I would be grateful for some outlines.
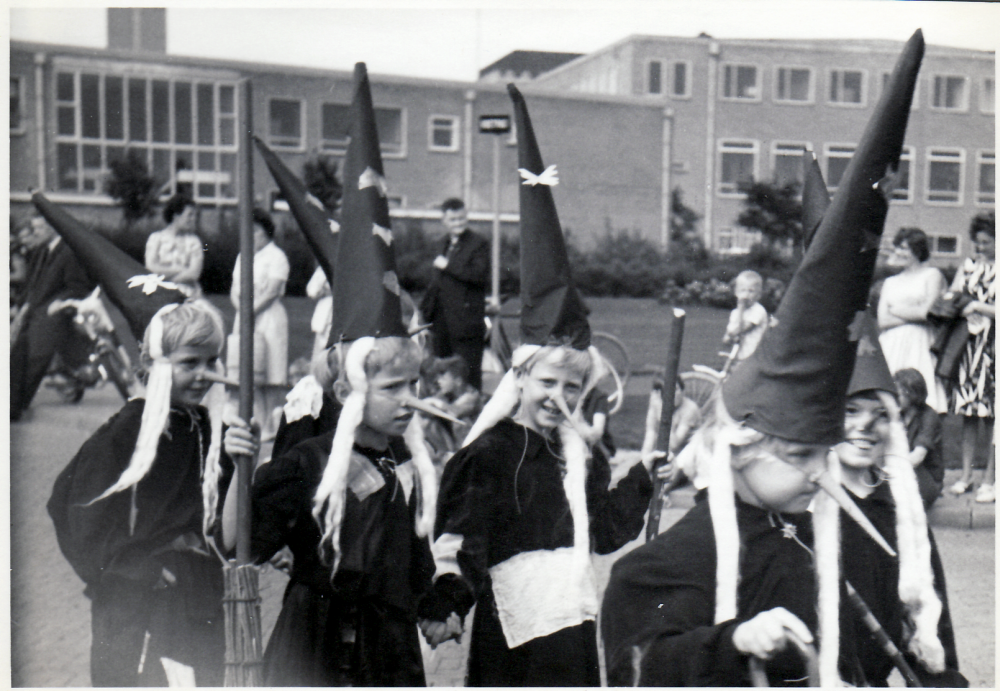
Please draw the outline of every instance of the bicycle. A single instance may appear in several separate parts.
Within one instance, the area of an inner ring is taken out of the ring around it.
[[[692,371],[682,373],[678,376],[683,380],[685,396],[693,400],[703,411],[715,390],[726,377],[734,364],[739,347],[737,342],[729,352],[719,352],[719,356],[725,358],[722,370],[716,370],[705,365],[697,364],[692,365]]]

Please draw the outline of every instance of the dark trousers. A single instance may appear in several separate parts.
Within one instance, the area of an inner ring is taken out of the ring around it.
[[[11,378],[10,404],[11,418],[16,419],[29,407],[49,367],[53,357],[57,352],[68,367],[78,367],[86,363],[89,355],[89,344],[84,336],[77,332],[70,317],[64,314],[50,316],[45,313],[46,306],[42,305],[32,310],[17,341],[11,349],[10,374]]]
[[[441,358],[459,354],[465,361],[469,367],[469,382],[479,391],[482,387],[482,363],[484,348],[485,334],[481,333],[471,338],[451,338],[444,323],[434,323],[432,330],[434,349],[434,355]]]

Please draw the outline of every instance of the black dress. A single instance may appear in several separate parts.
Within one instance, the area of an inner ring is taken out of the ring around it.
[[[444,574],[435,583],[434,596],[426,599],[423,613],[429,618],[442,620],[452,610],[464,617],[474,602],[478,602],[473,622],[467,684],[471,686],[592,686],[600,684],[595,625],[592,618],[509,648],[501,622],[490,570],[495,567],[525,563],[519,560],[572,547],[574,540],[573,520],[564,490],[558,444],[506,418],[448,460],[442,477],[435,536],[462,536],[457,558],[462,575]],[[591,551],[607,555],[639,535],[652,489],[650,478],[641,463],[632,468],[613,490],[609,490],[610,468],[603,455],[595,454],[587,477],[586,490]],[[559,582],[566,574],[532,571],[529,562],[522,577],[527,580],[551,578]]]
[[[117,481],[132,456],[140,426],[144,400],[132,399],[84,444],[56,481],[48,507],[62,552],[87,586],[85,592],[92,600],[92,629],[91,674],[93,686],[165,686],[167,681],[160,657],[166,657],[193,667],[198,685],[217,686],[222,685],[225,642],[222,602],[223,584],[221,561],[206,544],[202,534],[203,504],[200,475],[211,435],[205,408],[171,410],[167,430],[161,438],[155,460],[147,475],[131,490],[125,490],[88,505]],[[219,508],[232,474],[232,463],[223,455]],[[134,495],[134,529],[129,530]]]
[[[340,538],[343,555],[335,578],[331,584],[331,565],[321,560],[318,550],[320,532],[312,513],[312,500],[329,457],[334,431],[301,443],[256,470],[253,487],[252,551],[256,560],[262,563],[287,544],[293,553],[294,563],[281,610],[264,655],[264,683],[269,686],[424,686],[425,680],[417,628],[416,601],[429,588],[434,570],[428,538],[417,537],[414,526],[419,491],[403,439],[392,437],[386,453],[355,446],[351,473],[368,478],[367,493],[381,482],[382,486],[359,500],[358,493],[348,491]]]
[[[293,421],[289,422],[285,413],[283,412],[279,423],[271,453],[271,458],[278,458],[303,441],[325,434],[335,429],[342,406],[332,394],[324,392],[322,396],[322,405],[317,418],[307,414]]]
[[[926,671],[906,649],[903,639],[905,611],[898,594],[899,562],[884,551],[852,520],[841,512],[842,576],[851,583],[895,644],[900,649],[924,686],[967,686],[969,682],[959,673],[954,635],[947,599],[944,573],[933,535],[929,534],[931,545],[931,561],[935,589],[942,603],[942,612],[938,626],[938,634],[945,651],[945,672],[936,675]],[[846,672],[845,680],[857,686],[885,686],[893,668],[893,662],[872,637],[856,613],[850,612],[858,658],[863,679],[857,673],[859,668]],[[851,497],[891,546],[896,547],[895,505],[888,484],[884,482],[865,498]]]

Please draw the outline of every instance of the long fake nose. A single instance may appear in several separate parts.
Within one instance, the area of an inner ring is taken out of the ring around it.
[[[239,388],[239,382],[229,379],[218,373],[209,369],[205,369],[202,373],[203,378],[210,381],[223,384],[228,387],[233,388]]]
[[[896,557],[896,552],[878,531],[877,529],[854,502],[840,484],[830,476],[826,470],[809,478],[818,485],[837,502],[840,507],[891,556]]]

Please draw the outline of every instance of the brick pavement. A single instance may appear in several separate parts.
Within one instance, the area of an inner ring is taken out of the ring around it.
[[[83,585],[59,553],[45,506],[55,478],[86,438],[122,404],[113,391],[90,391],[80,406],[63,406],[52,392],[42,390],[25,421],[11,427],[11,665],[13,686],[53,687],[89,685],[89,603],[82,594]],[[930,515],[945,566],[961,668],[974,687],[993,688],[995,681],[995,535],[992,505],[971,506],[968,495],[960,498],[944,497]],[[469,632],[461,644],[450,642],[433,651],[425,649],[425,662],[429,686],[457,686],[462,685]],[[286,576],[267,567],[261,574],[262,622],[266,641],[280,607]],[[680,490],[673,495],[673,505],[665,509],[660,527],[665,530],[685,512],[691,503],[690,491]],[[601,583],[605,583],[612,563],[617,557],[641,543],[641,538],[615,554],[595,560]],[[968,530],[970,524],[982,530]]]

